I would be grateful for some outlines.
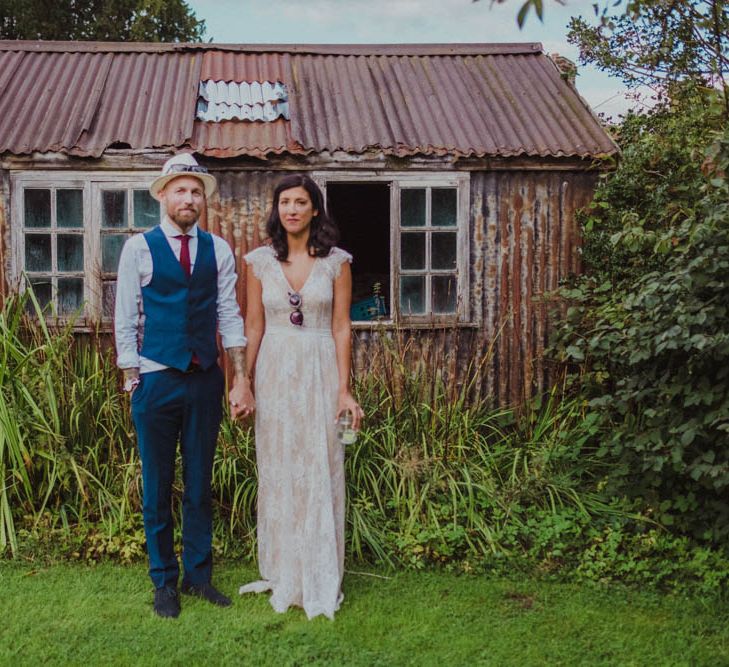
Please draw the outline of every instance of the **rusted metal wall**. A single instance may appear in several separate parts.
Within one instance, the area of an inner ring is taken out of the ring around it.
[[[281,173],[268,171],[264,172],[216,172],[219,189],[218,196],[212,201],[208,211],[207,229],[227,240],[233,250],[236,260],[236,266],[239,277],[238,286],[239,302],[245,313],[245,265],[242,259],[245,254],[260,245],[265,236],[265,226],[272,199],[273,190],[277,181],[281,178]]]
[[[410,328],[403,326],[386,329],[356,328],[353,359],[358,372],[388,365],[394,359],[404,360],[409,367],[420,368],[430,377],[439,372],[454,391],[467,382],[474,393],[490,397],[499,405],[516,405],[532,392],[546,389],[550,379],[550,365],[543,357],[549,334],[548,305],[542,297],[559,285],[560,280],[581,271],[579,231],[575,221],[575,211],[590,202],[597,174],[580,170],[472,171],[470,191],[470,301],[471,321],[468,326]],[[234,250],[239,277],[238,298],[245,311],[245,266],[242,257],[265,240],[265,225],[275,184],[283,176],[281,171],[216,171],[220,190],[210,203],[202,225],[226,239]],[[0,179],[0,236],[0,279],[3,283],[9,249],[9,191],[6,171]]]
[[[7,259],[10,253],[10,197],[9,176],[7,172],[0,170],[0,308],[5,304],[5,297],[10,287],[7,280]]]
[[[500,405],[517,404],[534,391],[545,390],[550,378],[550,367],[543,357],[549,334],[548,309],[544,296],[558,287],[560,280],[581,271],[579,231],[575,221],[575,211],[589,203],[597,175],[583,172],[557,171],[497,171],[471,173],[470,249],[471,317],[473,326],[450,328],[439,327],[356,330],[354,350],[355,367],[360,371],[387,363],[385,357],[394,352],[412,366],[417,364],[430,373],[437,370],[456,387],[467,381],[476,393],[493,398]],[[281,172],[225,172],[218,174],[221,195],[211,203],[207,228],[226,239],[234,250],[239,272],[239,299],[245,309],[244,264],[241,257],[262,242],[273,189]]]
[[[549,367],[543,356],[549,335],[548,304],[543,297],[558,287],[562,279],[581,271],[580,247],[581,239],[574,212],[590,203],[597,175],[581,172],[531,172],[490,172],[473,174],[471,182],[472,255],[471,266],[479,273],[472,278],[482,284],[481,305],[483,320],[474,344],[474,354],[479,355],[483,364],[483,389],[502,405],[518,403],[533,391],[543,390],[550,377]]]

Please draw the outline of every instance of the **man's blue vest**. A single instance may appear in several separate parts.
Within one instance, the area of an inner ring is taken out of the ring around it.
[[[153,274],[150,283],[142,288],[143,307],[145,316],[144,333],[141,355],[156,362],[184,371],[189,367],[194,352],[202,368],[207,369],[216,362],[218,355],[216,335],[217,327],[217,268],[212,235],[198,229],[196,258],[192,275],[188,278],[171,248],[163,231],[158,225],[144,235],[151,252],[153,264]]]

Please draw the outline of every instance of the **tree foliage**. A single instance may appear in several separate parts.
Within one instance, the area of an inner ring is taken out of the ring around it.
[[[188,42],[201,41],[205,34],[205,22],[198,19],[184,0],[56,0],[0,0],[0,38],[5,39],[47,40]]]
[[[575,364],[572,379],[597,421],[601,454],[613,467],[604,482],[606,490],[633,497],[651,517],[668,526],[723,545],[729,544],[729,180],[729,135],[725,80],[726,35],[716,35],[708,19],[713,15],[725,26],[726,10],[724,2],[664,2],[645,0],[628,5],[633,14],[601,21],[599,26],[588,29],[574,20],[571,36],[580,46],[584,59],[621,76],[629,83],[651,83],[660,93],[658,104],[648,113],[628,116],[616,130],[623,157],[618,169],[600,183],[591,209],[584,214],[584,254],[590,274],[563,291],[571,304],[558,332],[557,346],[562,358]]]
[[[654,220],[654,229],[627,228],[613,235],[609,242],[623,255],[632,259],[633,267],[622,275],[625,280],[616,283],[597,272],[564,293],[573,302],[560,332],[563,357],[580,365],[580,389],[600,421],[601,454],[616,463],[609,482],[613,490],[644,499],[656,519],[719,542],[729,538],[729,258],[729,132],[725,132],[709,149],[704,165],[706,177],[698,189],[696,203],[675,213],[666,206],[663,220]],[[636,270],[639,259],[645,258],[648,270]]]
[[[724,123],[721,106],[716,94],[700,94],[696,90],[684,94],[685,102],[680,106],[660,105],[647,114],[630,114],[613,130],[622,152],[618,170],[604,175],[593,200],[591,209],[582,215],[585,234],[583,257],[587,270],[603,282],[609,280],[615,288],[632,284],[635,279],[650,270],[657,270],[666,263],[666,254],[652,252],[657,238],[683,216],[691,215],[705,181],[701,167],[705,149]]]
[[[680,84],[690,81],[695,85],[725,90],[729,71],[729,3],[725,0],[684,0],[680,1],[652,0],[618,0],[611,9],[622,8],[622,12],[610,16],[607,4],[599,14],[597,4],[593,5],[600,18],[596,24],[590,24],[584,17],[575,17],[570,21],[568,40],[580,48],[580,62],[592,65],[622,79],[629,87],[649,86],[662,98],[667,97],[675,99],[678,94],[692,89]],[[725,100],[725,108],[729,118],[729,104]]]
[[[518,11],[516,19],[520,30],[524,25],[529,15],[532,10],[539,20],[543,22],[545,0],[525,0]],[[491,0],[491,4],[503,4],[509,0]],[[566,0],[552,0],[558,4],[563,5],[566,5]],[[474,2],[478,2],[480,0],[471,0]]]

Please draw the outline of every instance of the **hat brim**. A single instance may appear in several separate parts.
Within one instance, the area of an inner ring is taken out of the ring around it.
[[[195,178],[203,182],[205,195],[208,198],[212,196],[217,189],[217,183],[215,177],[208,173],[192,172],[175,172],[175,173],[159,176],[152,182],[149,188],[149,192],[156,200],[160,200],[159,195],[169,182],[177,178],[186,176]]]

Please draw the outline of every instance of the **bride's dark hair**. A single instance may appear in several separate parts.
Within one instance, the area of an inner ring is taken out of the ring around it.
[[[326,212],[323,194],[315,182],[308,176],[304,174],[293,174],[285,177],[278,183],[274,191],[272,208],[265,228],[271,240],[278,261],[287,261],[289,251],[286,232],[281,223],[278,208],[280,196],[283,191],[296,187],[303,187],[309,195],[313,208],[317,213],[311,220],[308,248],[309,254],[316,257],[326,257],[339,239],[339,233],[335,224],[328,216]]]

